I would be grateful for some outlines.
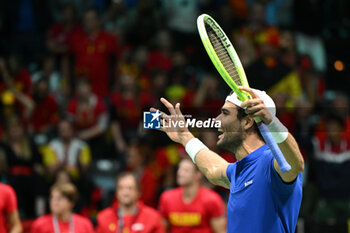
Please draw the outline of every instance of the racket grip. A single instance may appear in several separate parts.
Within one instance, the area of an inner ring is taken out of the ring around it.
[[[290,170],[292,168],[291,167],[285,159],[285,158],[276,142],[275,141],[272,136],[271,133],[263,122],[259,122],[258,125],[258,127],[265,141],[269,147],[273,154],[277,162],[282,173],[284,173]]]

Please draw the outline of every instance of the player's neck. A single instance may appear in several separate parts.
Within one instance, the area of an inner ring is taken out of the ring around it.
[[[250,135],[246,137],[242,144],[237,150],[235,153],[235,156],[238,161],[242,160],[245,157],[249,154],[256,150],[265,144],[258,136],[259,135]]]
[[[135,203],[131,205],[123,205],[119,204],[119,208],[123,216],[124,215],[131,215],[135,214],[135,213],[137,210],[137,203]]]
[[[70,221],[72,213],[70,210],[66,210],[68,211],[65,211],[56,215],[59,221],[63,222],[67,222]]]
[[[194,182],[193,184],[186,186],[181,187],[183,188],[182,197],[184,202],[187,203],[191,202],[196,196],[200,187],[200,184]]]

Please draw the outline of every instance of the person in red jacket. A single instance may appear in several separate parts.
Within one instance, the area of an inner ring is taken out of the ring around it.
[[[16,195],[12,187],[11,186],[0,183],[0,232],[3,233],[8,233],[6,232],[15,233],[20,233],[22,232],[22,228],[18,212]],[[9,226],[9,229],[6,229],[6,226]]]
[[[181,186],[177,188],[163,192],[160,198],[159,205],[159,209],[163,217],[163,221],[170,233],[222,233],[226,233],[226,219],[225,215],[224,204],[221,198],[218,194],[211,190],[201,186],[202,175],[198,169],[192,161],[186,158],[179,163],[179,168],[177,172],[177,183]]]
[[[139,201],[140,193],[140,186],[135,175],[129,172],[124,172],[119,175],[116,181],[116,195],[117,201],[111,206],[101,211],[97,216],[97,226],[96,233],[116,233],[114,232],[123,233],[127,232],[130,233],[161,233],[165,232],[161,222],[161,217],[159,213],[152,208],[145,205]]]
[[[31,233],[59,233],[63,232],[78,233],[92,233],[94,232],[92,224],[88,219],[79,215],[73,213],[72,210],[77,199],[78,195],[77,190],[73,184],[69,183],[64,183],[62,184],[57,184],[52,187],[51,190],[50,204],[51,214],[40,217],[35,220],[31,228]]]
[[[84,77],[88,77],[92,85],[92,91],[97,95],[101,97],[106,97],[109,93],[110,77],[113,71],[109,68],[111,64],[115,63],[120,54],[120,47],[117,38],[113,35],[102,30],[99,16],[97,11],[91,8],[84,13],[83,20],[83,31],[78,31],[72,34],[73,35],[69,38],[68,47],[68,53],[73,55],[74,59],[74,78]]]

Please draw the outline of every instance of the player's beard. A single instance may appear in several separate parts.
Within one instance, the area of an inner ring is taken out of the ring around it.
[[[218,141],[217,146],[221,149],[226,150],[235,154],[237,150],[241,147],[242,144],[244,139],[243,133],[243,129],[239,124],[239,127],[232,132],[224,132],[224,137],[220,140]]]

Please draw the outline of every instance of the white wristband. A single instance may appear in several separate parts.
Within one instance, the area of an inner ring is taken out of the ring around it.
[[[271,133],[272,137],[275,139],[276,143],[280,143],[286,140],[288,136],[288,129],[281,123],[277,117],[274,117],[272,121],[267,127]]]
[[[196,154],[202,149],[208,149],[208,147],[203,144],[198,138],[193,138],[186,144],[185,149],[186,151],[194,163],[196,163],[195,160]]]

